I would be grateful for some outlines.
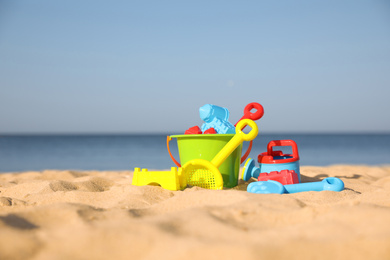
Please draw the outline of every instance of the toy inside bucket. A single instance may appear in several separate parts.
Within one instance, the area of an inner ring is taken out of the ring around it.
[[[234,134],[214,134],[210,135],[200,134],[193,134],[191,135],[173,135],[167,137],[167,145],[168,151],[172,159],[177,166],[180,167],[189,161],[195,159],[205,159],[203,160],[211,161],[224,146],[233,138]],[[229,188],[237,186],[241,161],[244,161],[246,158],[241,159],[242,147],[241,143],[233,152],[221,165],[218,169],[219,169],[223,179],[223,186]],[[170,151],[169,143],[172,138],[176,138],[177,142],[180,160],[180,163],[175,160]],[[249,154],[247,151],[244,156]],[[249,150],[252,147],[248,147]]]

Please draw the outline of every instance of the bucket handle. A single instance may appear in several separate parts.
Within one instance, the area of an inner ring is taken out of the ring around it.
[[[173,162],[179,167],[181,167],[181,164],[175,159],[170,150],[170,147],[169,142],[173,139],[169,136],[167,136],[167,149],[170,156]],[[246,159],[249,155],[252,148],[253,140],[251,140],[248,147],[246,152],[245,153],[242,157],[240,161],[240,164],[242,164]]]
[[[170,150],[169,142],[173,139],[169,136],[167,136],[167,148],[170,156],[173,162],[179,167],[181,167],[181,165],[173,156]]]
[[[240,163],[241,164],[246,160],[250,153],[252,147],[253,141],[254,140],[251,140],[248,147],[246,152],[245,153],[242,157]]]
[[[273,152],[273,147],[276,146],[291,146],[293,154],[292,155],[294,159],[298,159],[299,161],[299,155],[297,145],[293,140],[273,140],[269,142],[267,146],[267,153],[268,155],[272,155],[274,151]]]

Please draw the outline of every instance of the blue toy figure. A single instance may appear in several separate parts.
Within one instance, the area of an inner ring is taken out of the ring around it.
[[[199,108],[200,118],[205,122],[201,127],[202,132],[203,132],[211,128],[214,128],[218,134],[235,134],[235,127],[228,121],[229,117],[229,112],[227,108],[220,107],[215,105],[207,104]]]

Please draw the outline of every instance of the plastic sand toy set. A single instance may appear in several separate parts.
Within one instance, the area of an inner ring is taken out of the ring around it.
[[[197,186],[207,189],[220,190],[224,188],[232,188],[238,185],[240,165],[245,162],[242,172],[242,179],[247,182],[252,181],[247,188],[247,192],[264,194],[269,193],[293,193],[307,191],[320,191],[324,190],[339,191],[344,190],[344,184],[340,179],[333,177],[326,178],[319,182],[301,183],[299,164],[299,157],[297,144],[292,140],[274,140],[268,143],[266,152],[259,154],[257,158],[258,168],[252,158],[246,159],[250,153],[253,143],[259,132],[255,121],[260,119],[264,114],[264,108],[258,103],[254,102],[247,105],[244,109],[244,114],[234,125],[229,122],[229,110],[223,107],[207,104],[199,108],[199,114],[204,123],[201,127],[197,126],[191,127],[182,135],[167,136],[167,149],[172,160],[177,167],[172,167],[170,171],[149,171],[145,169],[135,168],[132,181],[132,185],[142,186],[147,185],[158,185],[165,189],[172,190],[182,190],[190,186]],[[179,163],[172,155],[169,144],[172,139],[176,139],[180,159]],[[279,150],[274,150],[274,147],[290,146],[293,154],[286,154]],[[247,150],[242,157],[242,145],[244,141],[250,142]],[[242,131],[247,127],[251,128],[247,134]]]

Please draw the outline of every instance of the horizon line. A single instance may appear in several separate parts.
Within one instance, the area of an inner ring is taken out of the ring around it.
[[[128,132],[15,132],[6,132],[0,133],[0,137],[3,136],[51,136],[78,136],[91,136],[95,135],[96,136],[109,135],[113,136],[134,135],[184,135],[184,133],[174,132]],[[263,132],[259,132],[259,135],[265,134],[266,135],[270,135],[274,134],[279,135],[291,134],[304,135],[350,135],[358,135],[371,134],[386,135],[390,134],[390,131],[267,131]]]

